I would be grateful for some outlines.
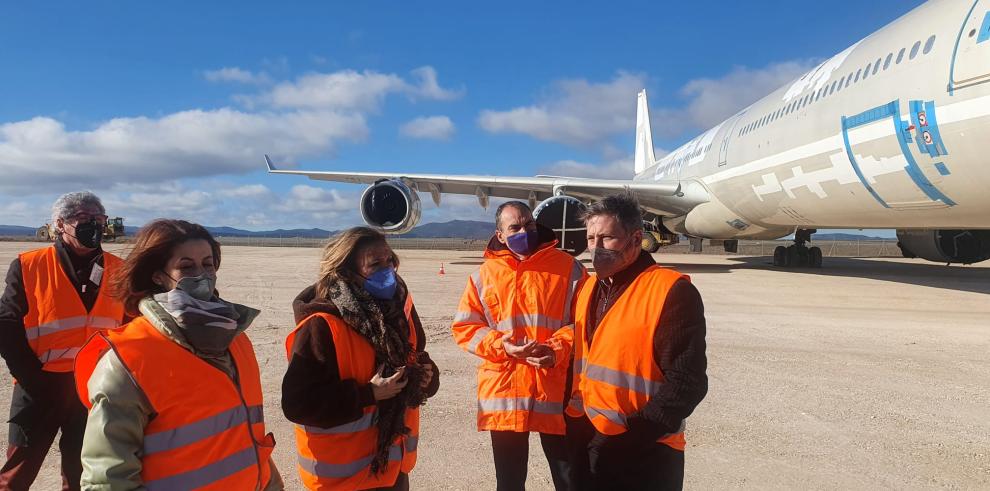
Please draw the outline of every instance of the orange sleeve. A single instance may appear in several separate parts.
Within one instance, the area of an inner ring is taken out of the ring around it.
[[[504,333],[492,327],[493,322],[481,300],[476,286],[473,277],[469,277],[465,290],[462,296],[452,324],[452,331],[455,342],[463,349],[488,361],[498,363],[506,361],[508,357],[502,344]]]

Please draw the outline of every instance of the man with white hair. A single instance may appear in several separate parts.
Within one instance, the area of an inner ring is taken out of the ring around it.
[[[0,489],[29,489],[59,431],[63,490],[79,490],[81,470],[80,453],[88,413],[77,397],[72,370],[75,356],[91,334],[98,330],[117,327],[124,321],[124,307],[103,285],[122,264],[121,258],[101,250],[101,240],[107,217],[100,199],[90,191],[64,194],[54,203],[52,217],[58,235],[53,245],[20,254],[11,264],[6,279],[6,287],[0,300],[0,352],[16,382],[11,399],[7,459],[0,472]]]

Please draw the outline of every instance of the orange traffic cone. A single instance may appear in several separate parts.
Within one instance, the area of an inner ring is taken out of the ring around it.
[[[441,263],[440,269],[438,275],[442,276],[446,274],[445,271],[443,263]]]

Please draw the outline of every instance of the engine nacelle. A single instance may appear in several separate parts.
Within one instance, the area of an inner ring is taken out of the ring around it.
[[[399,234],[409,232],[419,223],[422,213],[422,207],[418,194],[402,181],[397,179],[378,181],[367,189],[362,194],[359,207],[363,219],[368,225],[386,233]]]
[[[534,211],[534,217],[537,223],[553,230],[557,237],[559,248],[575,256],[579,255],[587,249],[586,227],[580,216],[586,208],[585,204],[576,198],[569,196],[560,195],[544,200]]]
[[[904,257],[911,258],[919,257],[933,262],[970,264],[990,259],[990,230],[943,230],[923,229],[921,230],[897,230],[898,245]]]

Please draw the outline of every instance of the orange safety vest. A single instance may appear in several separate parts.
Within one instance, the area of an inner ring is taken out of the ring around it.
[[[93,336],[78,355],[75,367],[76,387],[82,402],[92,408],[87,385],[99,359],[110,349],[114,351],[142,393],[147,397],[154,412],[144,430],[141,478],[147,490],[201,489],[206,490],[261,490],[269,483],[271,470],[269,460],[275,444],[274,436],[265,430],[260,372],[251,342],[245,334],[238,335],[228,348],[237,372],[237,384],[226,374],[168,338],[142,316],[123,327]]]
[[[608,311],[595,330],[589,353],[585,341],[586,324],[588,320],[596,282],[593,277],[584,286],[578,296],[576,308],[573,393],[566,413],[573,417],[587,416],[598,432],[609,436],[627,431],[626,417],[642,409],[656,391],[656,386],[664,382],[664,376],[653,356],[654,337],[667,294],[676,281],[681,279],[690,280],[688,276],[654,265],[639,275]],[[680,451],[685,449],[684,424],[682,420],[680,431],[662,436],[657,441]]]
[[[363,416],[356,421],[329,428],[295,425],[297,449],[297,467],[304,485],[309,489],[354,490],[393,486],[401,472],[409,474],[416,462],[419,431],[419,408],[407,408],[405,412],[405,425],[411,429],[410,435],[399,435],[390,447],[387,468],[376,475],[371,474],[371,462],[377,447],[378,431],[376,426],[377,404],[365,406]],[[300,328],[314,317],[321,317],[329,326],[336,351],[338,368],[341,379],[353,379],[360,385],[368,385],[376,371],[374,349],[367,339],[352,329],[341,319],[328,313],[316,313],[302,320],[286,339],[287,356],[291,359],[294,339]],[[412,295],[407,295],[405,311],[409,329],[409,341],[414,353],[417,345],[417,336],[412,314]]]
[[[563,416],[568,363],[573,336],[572,303],[579,286],[586,276],[583,266],[568,254],[548,245],[521,262],[509,251],[485,251],[485,263],[469,280],[452,325],[454,339],[464,349],[483,358],[478,368],[478,401],[477,426],[479,431],[493,431],[536,432],[562,435],[566,432]],[[558,354],[557,367],[537,368],[511,358],[498,362],[490,360],[492,356],[505,356],[501,339],[506,336],[517,342],[527,339],[562,347],[564,355]]]
[[[56,249],[55,245],[19,254],[28,309],[23,321],[29,344],[43,365],[44,370],[52,372],[71,372],[74,358],[90,336],[99,331],[118,327],[124,316],[123,304],[110,296],[108,288],[101,287],[92,310],[87,311],[74,285],[62,268]],[[101,284],[105,284],[119,268],[122,262],[119,257],[103,251],[103,271]]]

